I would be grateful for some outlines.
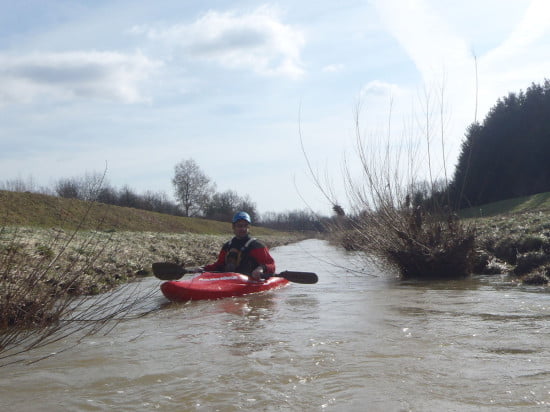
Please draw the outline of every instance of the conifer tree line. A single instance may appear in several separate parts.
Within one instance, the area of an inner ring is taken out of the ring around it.
[[[542,85],[533,83],[525,92],[509,93],[506,97],[499,99],[491,109],[482,123],[473,123],[467,129],[452,181],[447,190],[452,204],[459,208],[471,207],[502,200],[550,191],[550,80],[546,79]]]

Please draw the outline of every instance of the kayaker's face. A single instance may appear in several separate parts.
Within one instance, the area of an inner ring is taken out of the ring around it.
[[[247,236],[249,231],[249,224],[247,221],[243,220],[239,220],[233,224],[233,230],[236,237],[242,238]]]

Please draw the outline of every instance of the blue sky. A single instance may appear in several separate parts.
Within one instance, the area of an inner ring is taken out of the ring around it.
[[[140,193],[149,190],[173,193],[171,181],[176,163],[192,157],[217,186],[218,191],[232,190],[251,197],[261,213],[310,208],[324,214],[330,213],[330,205],[313,185],[300,144],[300,135],[313,168],[332,185],[338,202],[346,204],[342,180],[343,159],[354,170],[355,113],[360,101],[360,128],[367,149],[375,151],[381,137],[397,143],[406,137],[419,140],[419,154],[415,161],[422,174],[427,164],[422,143],[427,118],[435,142],[444,135],[444,147],[432,142],[431,155],[444,160],[451,175],[467,125],[475,119],[482,120],[498,98],[550,78],[550,2],[543,0],[408,0],[276,1],[76,0],[0,0],[0,180],[31,179],[39,185],[50,186],[58,179],[106,171],[109,183],[116,187],[129,186]],[[476,113],[476,66],[473,55],[477,60],[478,88]],[[441,175],[441,164],[432,172]]]

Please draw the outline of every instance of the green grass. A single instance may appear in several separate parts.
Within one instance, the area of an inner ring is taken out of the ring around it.
[[[0,226],[18,226],[48,228],[55,227],[69,230],[79,228],[83,230],[124,231],[140,231],[164,233],[190,233],[220,235],[232,234],[231,225],[227,222],[221,222],[196,218],[179,217],[136,209],[83,201],[27,192],[22,193],[18,192],[0,191]],[[261,236],[276,233],[272,230],[259,227],[253,227],[254,235]]]
[[[533,195],[500,201],[466,209],[460,210],[460,216],[464,218],[475,218],[496,216],[501,214],[520,213],[538,210],[550,210],[550,192]]]

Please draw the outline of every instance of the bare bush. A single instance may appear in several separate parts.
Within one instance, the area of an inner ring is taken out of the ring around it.
[[[0,366],[22,360],[22,354],[77,333],[88,335],[113,325],[112,321],[123,318],[137,310],[144,301],[145,294],[131,287],[122,288],[117,292],[111,291],[128,279],[122,270],[112,274],[101,255],[119,254],[118,245],[104,236],[98,236],[98,232],[81,233],[52,229],[35,232],[25,228],[14,228],[2,227],[0,231]]]
[[[443,194],[447,183],[444,158],[442,169],[438,172],[432,158],[434,150],[432,129],[436,129],[430,106],[426,107],[422,139],[412,136],[403,143],[396,143],[390,133],[386,136],[370,136],[367,140],[361,131],[358,108],[355,118],[357,162],[346,159],[344,167],[344,187],[351,210],[343,221],[341,203],[333,196],[334,191],[322,182],[315,174],[308,161],[309,169],[317,185],[332,203],[339,216],[331,228],[338,241],[348,249],[363,251],[365,257],[375,263],[397,268],[402,278],[455,278],[469,275],[474,263],[475,229],[460,222]],[[441,126],[441,147],[444,154],[444,128]],[[424,141],[424,149],[419,143]]]
[[[261,224],[262,226],[271,228],[276,230],[287,231],[318,232],[323,231],[323,224],[317,215],[310,211],[298,210],[290,211],[278,213],[273,212],[269,212],[262,215]]]
[[[0,190],[10,191],[15,192],[31,192],[47,194],[51,194],[53,192],[51,190],[45,187],[39,187],[33,177],[29,176],[26,180],[20,177],[12,179],[8,179],[4,181],[0,182]]]
[[[103,329],[111,321],[120,318],[129,313],[143,302],[143,297],[125,290],[123,299],[116,294],[98,294],[114,288],[122,279],[107,273],[105,269],[96,264],[102,254],[117,254],[116,245],[107,241],[95,232],[89,232],[84,236],[78,236],[80,227],[71,232],[52,229],[44,238],[30,238],[24,234],[26,228],[1,226],[0,231],[0,358],[1,366],[21,360],[21,355],[35,348],[41,347],[75,333],[91,334]],[[95,202],[90,202],[79,224],[83,225]],[[92,300],[85,295],[98,295]],[[101,184],[100,179],[96,184],[96,190]]]
[[[105,172],[101,173],[96,172],[86,173],[80,177],[76,177],[59,179],[55,184],[55,191],[58,196],[66,198],[75,198],[90,201],[97,200],[100,192],[109,186],[105,179]]]

